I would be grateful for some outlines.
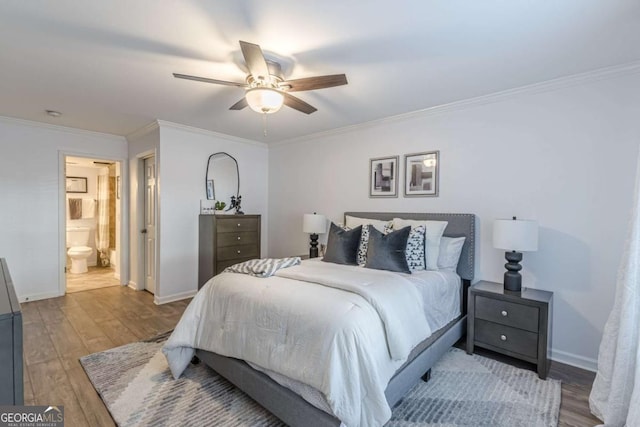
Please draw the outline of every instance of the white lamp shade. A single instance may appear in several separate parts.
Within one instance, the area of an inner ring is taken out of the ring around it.
[[[326,218],[324,215],[312,214],[304,214],[303,223],[303,232],[311,234],[321,234],[326,232]]]
[[[538,247],[538,221],[528,220],[498,219],[494,221],[493,238],[493,247],[500,249],[523,252],[526,251],[537,251]]]
[[[283,106],[284,97],[282,93],[275,89],[262,87],[256,87],[246,91],[245,97],[250,108],[259,113],[271,114],[276,112]]]

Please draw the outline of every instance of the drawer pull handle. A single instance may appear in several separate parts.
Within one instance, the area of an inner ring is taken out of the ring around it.
[[[239,250],[237,250],[237,254],[240,254],[242,252]]]
[[[237,227],[241,227],[241,224],[239,223],[238,222]]]
[[[503,317],[507,317],[508,313],[507,311],[503,310],[502,312],[501,310],[501,314]]]
[[[242,239],[241,238],[239,235],[237,238],[238,241]]]
[[[500,338],[502,341],[506,341],[507,339],[506,335],[501,335]]]

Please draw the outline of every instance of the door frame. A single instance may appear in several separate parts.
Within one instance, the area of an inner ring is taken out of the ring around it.
[[[131,159],[132,177],[135,173],[135,182],[131,186],[131,203],[135,208],[133,215],[135,215],[135,223],[131,229],[132,242],[135,242],[135,257],[136,273],[132,275],[132,280],[128,286],[136,290],[145,290],[145,237],[140,231],[144,228],[145,188],[145,179],[144,160],[150,157],[154,157],[156,166],[155,203],[156,203],[155,216],[156,231],[155,246],[155,286],[154,303],[158,304],[158,296],[160,292],[161,283],[160,278],[160,239],[161,237],[159,221],[160,217],[160,172],[159,157],[156,149],[152,149],[136,154],[135,158]]]
[[[65,150],[58,150],[58,176],[59,186],[58,209],[58,245],[59,259],[58,296],[64,296],[66,292],[66,281],[65,270],[67,257],[66,242],[66,214],[67,210],[66,201],[66,178],[65,171],[66,165],[65,161],[67,156],[89,158],[91,159],[120,162],[120,183],[121,187],[120,210],[120,232],[116,239],[120,239],[120,250],[118,254],[118,262],[120,266],[120,276],[119,280],[121,285],[126,285],[129,281],[129,214],[124,214],[129,212],[129,195],[128,185],[129,179],[128,160],[124,158],[107,156],[85,152]]]

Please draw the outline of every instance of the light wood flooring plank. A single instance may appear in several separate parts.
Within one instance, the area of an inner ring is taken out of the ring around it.
[[[30,366],[29,372],[35,395],[35,401],[36,405],[63,405],[65,414],[65,425],[72,426],[89,426],[78,400],[60,360],[57,359],[40,363]]]

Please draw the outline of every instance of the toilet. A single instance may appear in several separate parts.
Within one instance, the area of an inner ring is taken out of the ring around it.
[[[92,248],[88,247],[87,245],[89,241],[90,229],[89,227],[68,227],[66,234],[66,241],[68,249],[67,255],[71,258],[71,266],[70,273],[77,274],[85,273],[88,271],[87,264],[87,259],[93,252]]]

